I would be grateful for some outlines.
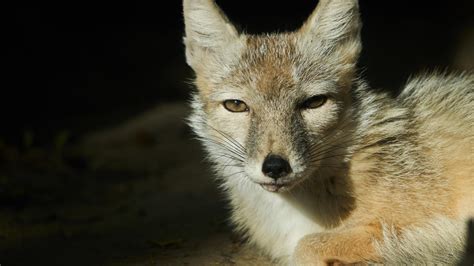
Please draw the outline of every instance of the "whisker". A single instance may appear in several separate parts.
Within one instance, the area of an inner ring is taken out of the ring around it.
[[[238,157],[233,156],[229,154],[225,154],[219,153],[221,154],[215,154],[217,155],[216,159],[225,158],[230,159],[243,163],[246,161],[242,160]]]
[[[229,178],[238,174],[241,174],[245,172],[246,171],[240,171],[233,173],[229,175],[226,175],[226,178]]]
[[[237,146],[227,138],[223,138],[216,136],[215,136],[217,139],[223,143],[225,143],[227,147],[237,153],[244,154],[245,154],[245,150]]]
[[[220,130],[219,130],[212,126],[208,124],[207,125],[208,127],[212,129],[218,133],[226,139],[230,141],[233,145],[234,146],[238,149],[244,151],[246,150],[245,147],[238,142],[233,138],[226,133]]]
[[[222,148],[227,151],[228,151],[232,154],[238,157],[239,157],[240,160],[245,160],[245,154],[241,153],[243,152],[238,151],[233,148],[229,146],[225,143],[216,141],[217,140],[212,139],[208,138],[210,139],[206,139],[202,140],[205,142],[209,142],[214,144]]]
[[[214,168],[218,171],[224,171],[226,168],[231,167],[243,167],[243,164],[238,163],[236,164],[232,164],[233,159],[229,159],[222,164],[219,164],[215,166],[218,168]]]
[[[343,153],[345,154],[338,154],[324,157],[316,158],[315,159],[310,161],[312,163],[318,162],[324,160],[334,158],[345,156],[350,155],[347,153]]]
[[[346,145],[351,143],[355,140],[350,139],[337,143],[333,143],[336,141],[333,141],[329,143],[322,143],[318,145],[314,145],[310,147],[309,157],[311,158],[320,156],[321,155],[330,151],[335,151],[341,149],[346,149],[350,147]]]
[[[236,140],[226,133],[212,126],[208,123],[203,120],[202,119],[201,123],[211,130],[217,133],[212,135],[212,137],[198,137],[204,143],[216,147],[219,151],[213,151],[209,156],[214,159],[212,160],[215,167],[214,169],[215,171],[224,172],[227,168],[232,167],[237,167],[241,169],[244,167],[246,161],[247,153],[245,147]],[[226,176],[232,176],[239,173],[243,173],[243,170],[240,170],[235,173]]]
[[[232,145],[231,144],[230,142],[225,139],[219,138],[221,137],[216,137],[217,140],[215,140],[211,138],[207,137],[206,140],[213,141],[221,144],[226,145],[227,148],[231,149],[236,152],[239,153],[243,154],[245,152]],[[218,139],[219,141],[219,142],[217,141]]]
[[[239,142],[234,139],[228,134],[212,126],[208,123],[206,123],[207,126],[217,132],[230,141],[237,147],[243,149],[241,150],[245,150],[245,147],[239,143]]]

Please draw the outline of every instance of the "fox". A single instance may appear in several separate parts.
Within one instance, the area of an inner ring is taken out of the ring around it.
[[[405,264],[454,264],[460,261],[466,248],[467,223],[474,215],[474,74],[468,71],[453,73],[437,71],[427,72],[411,77],[396,96],[383,90],[371,89],[356,66],[362,49],[359,5],[357,0],[320,0],[313,12],[297,31],[276,33],[250,34],[238,30],[213,0],[182,0],[185,28],[184,41],[186,61],[193,71],[195,91],[190,102],[191,111],[188,122],[203,146],[214,171],[217,182],[226,196],[231,207],[231,219],[236,231],[246,236],[250,244],[269,256],[276,263],[284,265]]]

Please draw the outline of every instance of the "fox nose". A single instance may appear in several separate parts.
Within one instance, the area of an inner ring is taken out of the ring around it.
[[[290,165],[289,162],[280,156],[279,155],[269,154],[264,160],[262,167],[262,171],[266,176],[271,177],[271,178],[276,180],[289,174],[292,170]]]

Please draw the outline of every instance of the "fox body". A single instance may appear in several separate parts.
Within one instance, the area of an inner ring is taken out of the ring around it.
[[[411,79],[401,93],[395,97],[382,92],[370,90],[358,74],[356,64],[361,50],[360,33],[361,26],[357,0],[321,0],[316,9],[301,29],[295,32],[254,36],[238,32],[212,0],[184,0],[186,61],[195,70],[197,91],[193,98],[190,124],[203,143],[232,207],[232,219],[237,229],[247,234],[250,240],[276,260],[284,263],[305,264],[360,263],[455,263],[462,254],[465,245],[466,221],[474,215],[474,75],[433,73]]]

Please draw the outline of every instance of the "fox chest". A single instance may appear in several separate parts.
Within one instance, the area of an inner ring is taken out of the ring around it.
[[[287,258],[291,256],[299,240],[303,237],[309,234],[321,232],[326,229],[307,217],[297,208],[278,195],[264,191],[259,187],[255,191],[230,191],[231,202],[233,209],[232,219],[237,226],[247,232],[251,242],[262,248],[274,258]]]

